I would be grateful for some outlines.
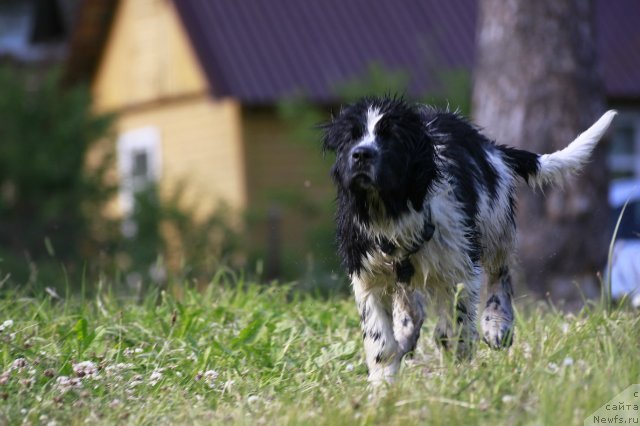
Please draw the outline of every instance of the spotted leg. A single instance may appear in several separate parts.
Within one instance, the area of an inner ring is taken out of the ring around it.
[[[400,358],[407,354],[411,354],[415,349],[420,333],[421,327],[425,318],[425,303],[424,296],[420,292],[409,287],[408,283],[398,283],[392,298],[393,333],[398,345]]]
[[[492,349],[497,349],[511,346],[514,334],[513,327],[514,315],[512,305],[513,290],[508,267],[504,266],[492,271],[487,271],[488,275],[488,286],[486,307],[482,314],[481,321],[483,333],[483,339]]]
[[[378,288],[370,289],[359,279],[353,279],[353,285],[356,302],[360,314],[364,345],[366,362],[369,372],[368,378],[371,383],[376,384],[393,381],[398,370],[401,358],[398,345],[394,336],[391,312],[391,297]]]

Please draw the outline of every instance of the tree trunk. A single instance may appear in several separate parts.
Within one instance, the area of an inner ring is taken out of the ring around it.
[[[478,29],[478,53],[473,95],[473,109],[476,122],[485,129],[485,133],[500,143],[539,153],[548,153],[563,148],[602,113],[604,108],[603,87],[597,65],[595,35],[595,8],[592,0],[480,0],[480,13]],[[596,273],[605,265],[608,239],[607,175],[603,147],[601,143],[591,161],[579,177],[571,179],[563,188],[548,187],[536,192],[523,188],[519,191],[518,210],[520,282],[524,279],[529,288],[543,295],[548,292],[555,298],[579,300],[582,296],[593,297],[598,295],[599,282]]]

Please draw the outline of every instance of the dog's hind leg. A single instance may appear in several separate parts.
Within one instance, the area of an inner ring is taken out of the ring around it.
[[[467,359],[472,356],[478,336],[476,321],[477,307],[479,298],[480,276],[478,272],[461,286],[451,287],[439,287],[434,294],[434,302],[439,312],[439,320],[434,331],[434,338],[437,344],[445,350],[454,350],[458,359]]]
[[[509,272],[509,268],[506,265],[493,270],[487,270],[488,280],[487,300],[484,312],[482,313],[481,322],[483,333],[483,340],[492,348],[497,349],[511,346],[514,334],[513,327],[514,316],[512,304],[513,289]]]
[[[391,296],[385,293],[383,288],[368,288],[359,278],[352,279],[356,302],[360,315],[366,362],[369,372],[368,378],[371,383],[376,384],[393,381],[399,367],[401,358],[398,344],[394,336],[391,312],[392,308]]]

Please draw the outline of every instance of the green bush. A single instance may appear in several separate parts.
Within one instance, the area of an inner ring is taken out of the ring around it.
[[[124,220],[125,227],[129,227],[128,236],[122,236],[110,256],[111,262],[103,269],[103,273],[113,267],[112,276],[121,275],[124,281],[143,298],[150,289],[163,288],[169,278],[198,286],[209,281],[220,269],[229,268],[237,270],[245,266],[244,256],[245,246],[240,220],[234,220],[232,210],[223,205],[202,217],[195,220],[192,213],[197,207],[186,205],[183,198],[184,186],[175,191],[170,197],[162,199],[158,194],[155,186],[151,185],[136,193],[133,214]]]
[[[0,69],[0,243],[4,265],[0,264],[3,270],[9,269],[17,280],[22,281],[33,275],[33,268],[29,269],[28,264],[33,263],[40,265],[54,257],[72,269],[78,269],[78,259],[87,259],[97,254],[105,242],[100,240],[100,236],[111,235],[116,224],[104,218],[102,212],[105,204],[111,197],[115,188],[107,185],[104,176],[112,159],[106,155],[100,164],[90,168],[86,167],[87,154],[93,145],[108,136],[113,120],[112,116],[92,113],[90,92],[85,86],[62,87],[57,71],[36,75],[5,67]]]

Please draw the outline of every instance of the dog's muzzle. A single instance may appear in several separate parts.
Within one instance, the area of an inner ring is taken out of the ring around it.
[[[374,184],[375,169],[379,156],[378,149],[369,145],[361,145],[353,148],[350,154],[350,179],[349,186],[364,189],[370,188]]]

